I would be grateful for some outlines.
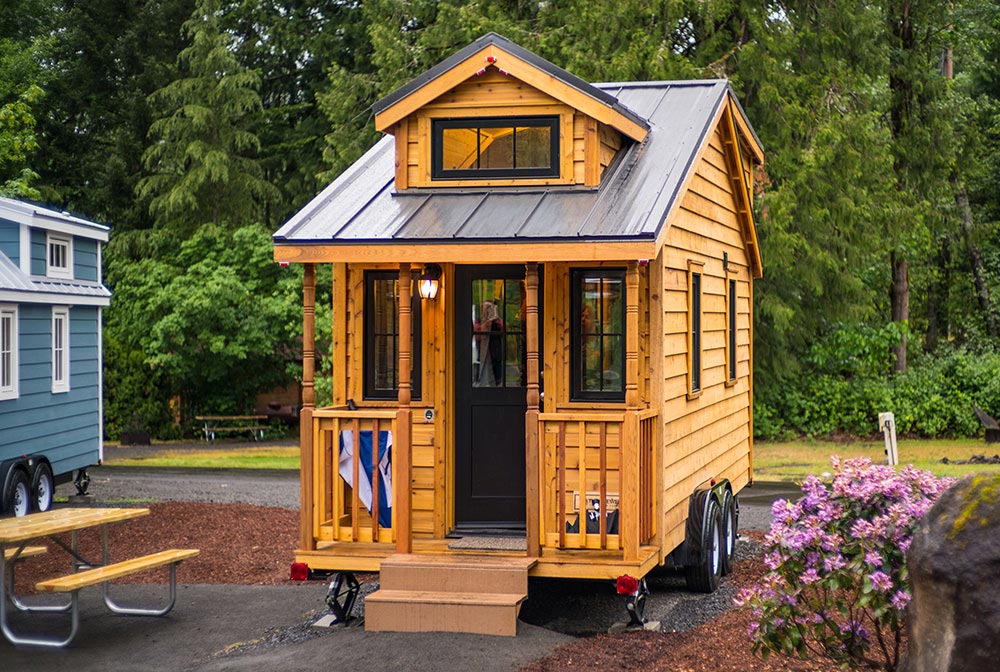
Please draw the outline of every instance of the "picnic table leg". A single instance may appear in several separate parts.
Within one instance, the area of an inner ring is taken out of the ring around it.
[[[6,570],[9,574],[9,579],[7,595],[12,605],[20,611],[27,612],[38,612],[65,613],[71,609],[72,603],[49,605],[30,605],[25,603],[16,595],[15,588],[15,570],[20,550],[24,549],[23,543],[18,553],[9,561],[9,566]],[[4,549],[0,549],[1,554]]]
[[[16,645],[29,645],[53,648],[62,648],[66,646],[74,639],[79,628],[79,616],[78,591],[74,591],[71,595],[70,607],[71,615],[71,629],[69,635],[64,639],[58,639],[23,636],[13,631],[8,622],[7,591],[7,563],[4,557],[3,548],[0,548],[0,574],[3,578],[0,582],[0,629],[7,640]]]
[[[174,562],[170,564],[169,600],[167,605],[160,609],[152,609],[131,607],[123,606],[117,603],[110,597],[109,590],[109,585],[106,581],[102,585],[102,593],[105,603],[109,610],[117,614],[144,616],[162,616],[170,612],[174,606],[176,601],[176,570],[178,562]]]

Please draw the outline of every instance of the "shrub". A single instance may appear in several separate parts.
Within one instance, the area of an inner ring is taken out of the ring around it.
[[[760,585],[743,590],[736,601],[752,610],[751,636],[754,651],[766,658],[770,652],[826,658],[851,669],[896,670],[898,665],[902,613],[910,598],[905,554],[919,520],[954,479],[939,479],[910,465],[898,473],[891,467],[874,465],[866,458],[842,461],[833,457],[833,475],[811,476],[802,484],[803,497],[794,503],[782,499],[773,504],[774,521],[765,541],[765,563],[769,570]]]

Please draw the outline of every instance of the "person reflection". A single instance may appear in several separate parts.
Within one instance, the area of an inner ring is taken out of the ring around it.
[[[477,341],[477,349],[480,354],[481,362],[478,379],[475,383],[477,387],[495,387],[503,385],[503,322],[500,318],[496,303],[486,300],[482,305],[480,320],[475,323],[475,329]]]

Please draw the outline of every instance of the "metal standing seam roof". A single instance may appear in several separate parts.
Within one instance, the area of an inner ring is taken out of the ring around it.
[[[93,234],[88,234],[103,241],[107,241],[109,227],[73,215],[66,211],[58,211],[32,202],[19,200],[6,197],[0,197],[0,218],[6,214],[18,220],[31,220],[32,224],[45,228],[46,223],[58,223],[71,225],[88,230]]]
[[[0,251],[0,292],[11,292],[23,299],[30,302],[33,296],[42,295],[57,295],[69,297],[85,297],[99,299],[102,304],[109,300],[112,292],[102,285],[94,283],[82,283],[44,278],[34,278],[25,273],[8,257]]]
[[[398,193],[394,188],[394,137],[386,135],[273,235],[275,244],[446,242],[632,240],[655,239],[689,171],[721,105],[730,99],[726,80],[673,81],[595,84],[595,88],[613,97],[647,119],[650,130],[645,141],[622,148],[597,189],[566,186],[540,187],[412,188]]]

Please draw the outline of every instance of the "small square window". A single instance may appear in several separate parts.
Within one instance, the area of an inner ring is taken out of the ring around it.
[[[70,321],[68,308],[52,308],[52,393],[68,392],[70,388]]]
[[[71,279],[73,275],[72,243],[71,238],[55,235],[50,233],[47,237],[47,254],[46,275],[50,277]]]
[[[0,306],[0,399],[16,399],[18,395],[19,374],[18,369],[18,315],[16,306]]]

